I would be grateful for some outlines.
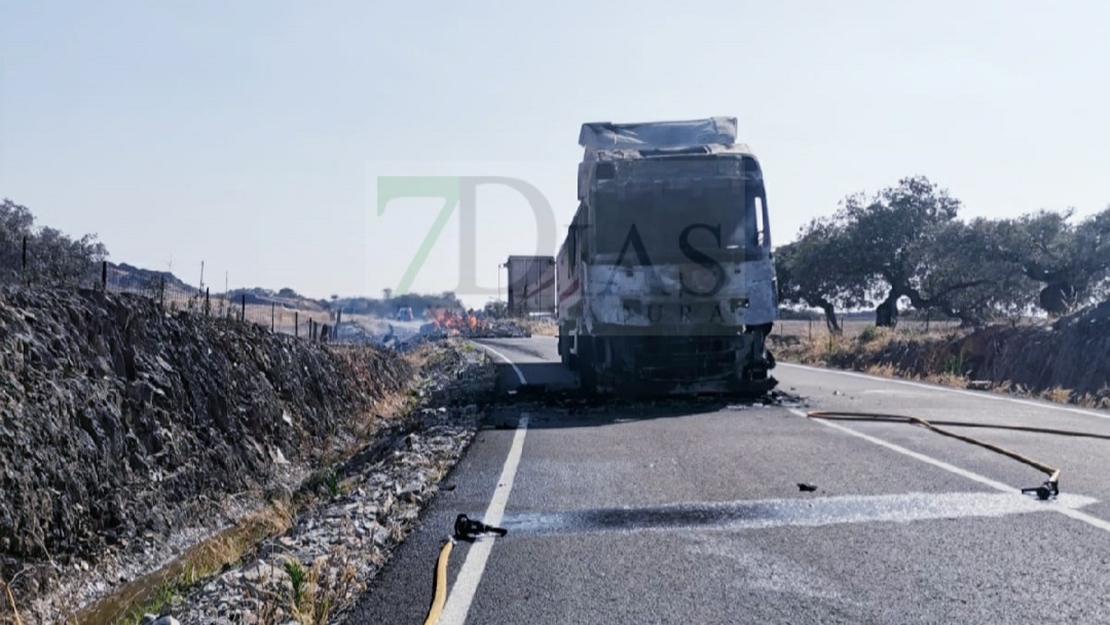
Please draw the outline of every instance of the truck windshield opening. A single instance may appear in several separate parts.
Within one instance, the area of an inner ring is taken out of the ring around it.
[[[762,248],[759,235],[759,220],[757,216],[757,200],[762,201],[763,191],[761,182],[729,181],[733,184],[693,187],[648,185],[627,187],[619,195],[615,192],[599,193],[596,199],[595,218],[598,226],[595,230],[595,248],[598,255],[623,265],[645,265],[696,261],[699,254],[723,261],[740,261],[759,257]]]

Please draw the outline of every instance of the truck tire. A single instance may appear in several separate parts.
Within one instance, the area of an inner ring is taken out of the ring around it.
[[[575,369],[575,356],[571,351],[572,337],[566,326],[560,326],[558,340],[558,349],[561,361],[564,367],[572,371]]]
[[[594,341],[591,337],[578,336],[578,353],[573,367],[577,370],[581,390],[588,393],[592,393],[596,391],[598,383],[597,366]]]

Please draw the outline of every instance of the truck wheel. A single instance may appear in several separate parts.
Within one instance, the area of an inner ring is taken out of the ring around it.
[[[591,393],[595,392],[598,384],[597,367],[594,345],[592,338],[579,336],[578,339],[579,344],[578,353],[575,364],[581,389],[586,392]]]
[[[572,337],[565,326],[560,326],[558,341],[558,349],[562,364],[569,370],[574,370],[575,362],[575,356],[571,351],[571,345]]]
[[[591,363],[577,367],[580,386],[583,391],[589,393],[593,393],[597,390],[598,382],[598,376],[594,365]]]

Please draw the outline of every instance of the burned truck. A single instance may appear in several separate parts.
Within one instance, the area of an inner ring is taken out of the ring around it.
[[[771,251],[769,214],[761,166],[753,151],[737,140],[735,117],[624,124],[604,122],[583,124],[578,143],[585,149],[578,176],[578,206],[556,258],[558,299],[559,351],[563,364],[577,373],[583,389],[601,393],[666,394],[712,393],[762,395],[777,386],[769,371],[776,365],[764,342],[777,315],[777,287]]]

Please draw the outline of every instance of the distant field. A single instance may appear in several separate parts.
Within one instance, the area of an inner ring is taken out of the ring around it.
[[[323,312],[299,310],[295,311],[276,306],[272,310],[270,306],[247,304],[245,308],[245,318],[250,321],[269,328],[273,322],[274,331],[289,334],[298,334],[304,336],[309,330],[309,320],[315,321],[317,325],[334,323],[327,312]],[[234,305],[232,311],[237,317],[240,311],[240,306]],[[299,326],[299,330],[295,331],[294,322]]]
[[[304,336],[309,330],[309,320],[315,321],[317,325],[331,322],[330,314],[324,311],[286,308],[279,305],[248,304],[244,307],[238,302],[230,301],[217,294],[209,297],[209,315],[216,317],[233,317],[237,319],[242,314],[247,320],[267,328],[272,327],[277,332]],[[167,288],[160,300],[168,311],[190,311],[200,314],[204,312],[204,299],[177,289]],[[157,299],[157,294],[150,290],[135,288],[116,288],[112,291],[137,294]]]
[[[780,320],[775,323],[772,334],[776,336],[794,336],[802,338],[824,336],[828,334],[825,321],[821,320]],[[940,331],[958,328],[959,321],[934,321],[900,320],[897,325],[897,331],[910,332]],[[844,337],[851,337],[858,336],[865,328],[874,326],[874,320],[853,319],[841,322]]]

